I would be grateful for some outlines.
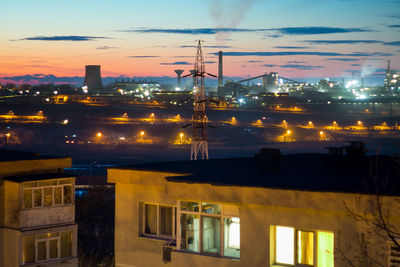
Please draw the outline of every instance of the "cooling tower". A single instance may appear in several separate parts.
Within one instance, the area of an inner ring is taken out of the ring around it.
[[[100,69],[101,65],[86,65],[85,68],[85,75],[84,84],[82,85],[87,86],[87,88],[89,93],[93,93],[98,92],[98,91],[103,89],[103,86],[101,78]]]
[[[218,87],[223,87],[223,56],[222,51],[219,51],[218,56],[219,54],[219,58],[218,73]]]

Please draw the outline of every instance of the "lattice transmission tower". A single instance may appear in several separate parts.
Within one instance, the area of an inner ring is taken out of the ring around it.
[[[198,46],[196,56],[194,69],[193,73],[194,83],[193,91],[194,95],[194,102],[193,104],[194,108],[191,125],[192,127],[192,134],[191,153],[190,160],[197,160],[198,153],[200,153],[202,159],[208,159],[207,127],[206,106],[205,90],[204,85],[205,73],[206,75],[203,53],[202,54],[201,40],[198,40]]]

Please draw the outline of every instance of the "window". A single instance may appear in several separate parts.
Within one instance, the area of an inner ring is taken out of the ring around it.
[[[24,264],[29,263],[47,260],[69,257],[72,256],[72,231],[66,231],[60,232],[49,233],[31,236],[27,236],[23,237],[23,255],[22,260]]]
[[[290,227],[278,226],[273,226],[274,234],[275,264],[290,265],[312,266],[323,267],[334,267],[334,256],[333,258],[334,244],[333,233],[329,232],[302,230]]]
[[[180,220],[180,230],[179,249],[184,250],[201,253],[208,254],[240,258],[240,221],[238,208],[234,206],[208,203],[209,202],[193,202],[181,201],[179,210]]]
[[[140,208],[142,211],[143,229],[141,229],[141,233],[145,235],[163,237],[167,238],[171,238],[175,236],[175,208],[171,206],[162,205],[156,204],[140,203]]]
[[[23,192],[22,208],[25,209],[38,208],[72,204],[73,202],[73,179],[62,179],[58,180],[50,180],[34,182],[27,182],[22,184]]]

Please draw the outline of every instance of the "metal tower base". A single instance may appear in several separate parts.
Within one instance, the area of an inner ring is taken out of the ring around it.
[[[209,159],[208,154],[208,142],[206,141],[195,141],[191,143],[191,154],[190,159],[193,160],[197,160],[197,156],[199,153],[200,151],[201,155],[201,158],[204,159]]]

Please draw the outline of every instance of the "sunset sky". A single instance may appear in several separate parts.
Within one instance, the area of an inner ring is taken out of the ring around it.
[[[217,74],[216,53],[220,50],[224,51],[224,75],[239,77],[257,76],[265,72],[276,71],[287,78],[332,77],[350,77],[352,71],[357,76],[377,78],[386,66],[386,60],[391,59],[393,69],[400,69],[400,0],[394,0],[282,0],[278,1],[260,0],[221,0],[197,1],[157,0],[138,1],[132,0],[67,0],[36,0],[2,0],[1,6],[0,49],[0,77],[7,77],[40,74],[69,77],[74,76],[84,76],[84,66],[94,64],[102,65],[102,76],[175,76],[173,69],[191,70],[194,59],[196,40],[204,40],[203,47],[208,72]]]

